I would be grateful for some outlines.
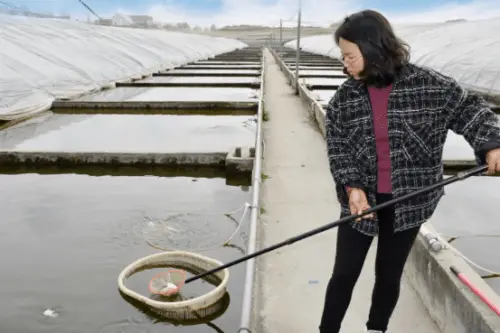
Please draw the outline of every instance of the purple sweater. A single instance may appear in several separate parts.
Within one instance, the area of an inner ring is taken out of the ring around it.
[[[368,89],[373,115],[373,125],[376,144],[377,160],[377,193],[392,193],[391,165],[390,156],[390,151],[388,129],[388,121],[387,114],[389,94],[391,93],[392,85],[385,88],[379,88],[369,87]]]
[[[390,151],[388,129],[388,121],[387,114],[389,94],[391,93],[392,85],[385,88],[376,88],[370,87],[368,88],[373,114],[373,123],[375,139],[376,143],[378,179],[377,190],[380,193],[392,193],[392,187],[391,170]]]

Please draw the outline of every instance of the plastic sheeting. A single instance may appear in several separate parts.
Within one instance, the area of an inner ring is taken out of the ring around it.
[[[500,61],[497,57],[500,53],[500,18],[486,20],[412,25],[393,25],[397,35],[409,44],[411,48],[411,61],[418,65],[431,68],[454,78],[465,87],[495,97],[500,97]],[[333,39],[333,34],[301,38],[301,46],[303,50],[333,57],[340,57],[340,52]],[[290,41],[284,46],[296,49],[296,41]]]
[[[182,65],[189,62],[207,58],[222,53],[245,47],[247,45],[237,40],[184,33],[171,32],[160,30],[149,30],[99,26],[65,20],[31,18],[19,16],[0,15],[0,120],[10,120],[47,110],[55,98],[67,98],[113,86],[114,82],[128,80],[150,74],[157,71]]]

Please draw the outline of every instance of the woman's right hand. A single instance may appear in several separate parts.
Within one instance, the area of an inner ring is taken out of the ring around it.
[[[370,206],[368,203],[367,197],[364,191],[360,189],[356,188],[352,188],[349,193],[349,205],[352,215],[360,214],[364,211],[370,208]],[[373,218],[375,214],[371,213],[362,217],[364,219]],[[361,221],[361,218],[357,218],[356,221],[357,222]]]

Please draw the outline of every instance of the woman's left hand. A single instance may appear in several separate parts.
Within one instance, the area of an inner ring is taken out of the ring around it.
[[[500,148],[489,151],[486,156],[486,160],[488,165],[488,170],[486,174],[491,175],[497,172],[500,172]]]

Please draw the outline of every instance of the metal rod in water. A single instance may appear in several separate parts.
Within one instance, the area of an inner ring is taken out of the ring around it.
[[[441,187],[457,181],[463,180],[475,174],[478,174],[487,170],[489,166],[485,165],[467,170],[433,185],[421,189],[396,198],[370,208],[361,213],[344,217],[336,221],[317,228],[305,233],[296,236],[271,246],[249,254],[233,261],[210,270],[190,278],[184,282],[187,283],[194,281],[245,261],[252,258],[256,257],[287,245],[290,245],[296,242],[338,226],[344,224],[348,223],[358,218],[375,212],[387,207]]]

